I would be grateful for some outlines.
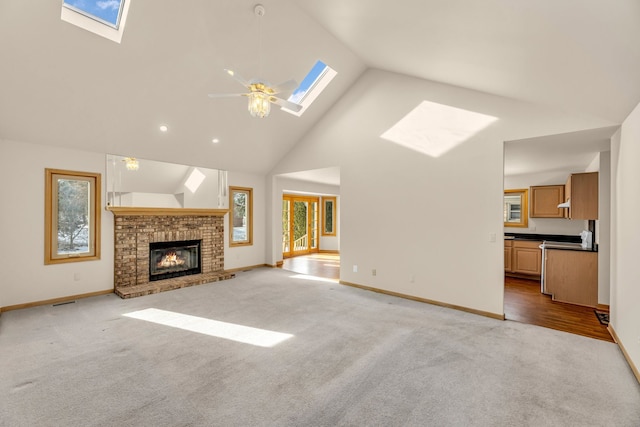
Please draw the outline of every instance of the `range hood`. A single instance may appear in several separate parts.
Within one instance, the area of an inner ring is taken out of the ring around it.
[[[569,198],[566,202],[558,204],[557,207],[558,208],[570,208],[570,200]]]

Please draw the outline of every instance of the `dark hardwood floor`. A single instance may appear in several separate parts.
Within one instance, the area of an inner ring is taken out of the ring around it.
[[[552,301],[550,296],[540,293],[540,281],[534,280],[505,277],[504,311],[506,319],[549,328],[612,342],[614,342],[606,327],[599,322],[592,308],[557,302]],[[284,259],[283,269],[333,280],[339,280],[340,260],[339,254],[329,253],[319,253]]]
[[[540,292],[540,282],[533,280],[505,277],[504,311],[506,319],[545,327],[607,341],[614,342],[606,327],[599,322],[592,308],[552,301],[551,296],[545,295]]]

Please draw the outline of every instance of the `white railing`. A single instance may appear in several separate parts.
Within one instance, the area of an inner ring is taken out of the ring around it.
[[[294,251],[303,250],[309,249],[308,248],[308,235],[305,235],[294,241]]]

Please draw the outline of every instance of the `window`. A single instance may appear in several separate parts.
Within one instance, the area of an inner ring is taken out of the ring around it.
[[[45,169],[45,264],[50,264],[83,261],[100,259],[100,198],[101,178],[100,174],[50,169]]]
[[[61,18],[64,21],[72,24],[98,35],[119,43],[121,42],[129,6],[131,0],[64,0],[62,5]]]
[[[321,61],[317,61],[310,71],[288,99],[290,101],[302,105],[302,109],[296,113],[283,107],[282,110],[300,117],[304,112],[328,85],[337,74],[337,72],[325,64]]]
[[[230,246],[237,246],[252,245],[252,189],[241,187],[229,187],[230,195]]]
[[[513,190],[504,190],[503,207],[504,227],[528,227],[528,189],[515,189]]]
[[[124,2],[121,0],[96,0],[92,1],[82,0],[63,0],[63,6],[87,17],[95,20],[105,25],[108,25],[116,29],[118,28],[120,20],[122,8]]]
[[[322,202],[322,235],[332,236],[336,236],[336,197],[323,197]]]

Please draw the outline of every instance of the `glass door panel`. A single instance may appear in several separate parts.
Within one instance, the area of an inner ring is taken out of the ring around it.
[[[283,257],[289,257],[299,255],[307,254],[311,252],[317,252],[319,247],[319,202],[318,198],[308,197],[301,197],[289,195],[284,195],[282,207],[283,245]]]
[[[310,249],[318,249],[319,244],[318,239],[318,226],[319,224],[318,201],[310,203],[310,225],[309,229],[310,241]]]
[[[293,238],[294,242],[293,249],[294,255],[302,251],[308,251],[309,247],[308,224],[309,203],[305,201],[298,201],[294,200],[294,206],[293,210],[294,214],[293,229]]]
[[[291,250],[290,240],[290,230],[291,226],[290,221],[290,200],[283,200],[282,209],[282,218],[283,240],[283,254],[289,254]]]

